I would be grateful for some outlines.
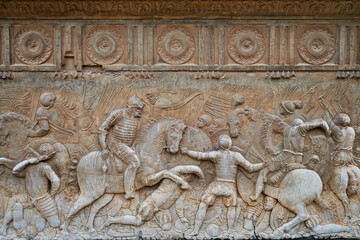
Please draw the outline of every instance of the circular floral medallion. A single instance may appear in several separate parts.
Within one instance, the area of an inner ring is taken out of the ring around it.
[[[177,26],[172,26],[174,27],[169,27],[163,30],[160,35],[158,39],[158,46],[157,51],[159,55],[163,61],[169,64],[176,65],[185,63],[189,61],[193,55],[195,51],[195,40],[191,34],[186,28]]]
[[[44,28],[37,26],[26,26],[21,29],[16,35],[14,40],[14,44],[15,54],[20,61],[27,64],[34,65],[41,64],[48,60],[52,53],[53,46],[53,42],[51,38]]]
[[[123,38],[120,33],[116,28],[112,27],[95,27],[87,36],[85,42],[86,52],[89,58],[94,62],[101,65],[113,64],[119,60],[123,54],[124,50]]]
[[[335,53],[335,40],[334,36],[328,29],[320,27],[312,28],[306,30],[301,34],[299,42],[298,50],[299,54],[304,61],[310,64],[317,64],[315,65],[323,64],[327,62],[332,58]]]
[[[247,27],[239,27],[233,30],[230,36],[228,50],[229,54],[234,61],[240,64],[247,64],[245,65],[253,64],[259,61],[263,56],[265,52],[265,41],[264,37],[260,31],[255,28],[251,27]]]

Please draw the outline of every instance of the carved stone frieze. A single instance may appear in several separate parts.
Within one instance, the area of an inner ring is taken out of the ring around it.
[[[85,41],[86,53],[89,58],[94,62],[100,65],[107,65],[112,64],[116,62],[121,58],[123,54],[125,49],[124,44],[124,38],[122,34],[119,30],[114,27],[110,26],[95,26],[87,35]]]
[[[22,62],[26,64],[33,65],[38,65],[43,63],[47,61],[51,55],[53,51],[53,39],[50,33],[48,33],[42,26],[37,26],[30,25],[28,26],[24,26],[16,35],[14,39],[14,44],[15,54],[18,59]]]
[[[195,51],[195,40],[191,33],[185,27],[179,26],[170,26],[161,31],[157,41],[158,43],[157,51],[159,55],[163,61],[169,64],[176,65],[183,64],[189,61],[192,57]]]
[[[314,27],[305,30],[301,35],[299,39],[298,51],[303,60],[308,63],[317,65],[319,64],[323,64],[329,61],[334,56],[336,49],[336,41],[334,36],[332,32],[328,29],[324,27]]]
[[[263,34],[257,29],[253,27],[243,26],[245,27],[238,27],[232,31],[230,36],[229,41],[228,51],[232,59],[236,62],[240,64],[245,64],[249,65],[257,62],[264,56],[265,50],[265,40]]]

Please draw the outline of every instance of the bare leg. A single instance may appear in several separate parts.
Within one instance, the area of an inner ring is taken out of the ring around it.
[[[259,175],[256,184],[255,190],[255,194],[251,196],[250,197],[251,200],[256,201],[262,192],[264,188],[264,183],[266,179],[267,173],[268,175],[269,171],[266,167],[259,172]]]
[[[328,224],[324,225],[318,225],[312,228],[313,231],[317,234],[327,234],[344,232],[348,232],[354,235],[354,236],[358,236],[357,235],[354,230],[347,226],[345,226],[337,224]]]
[[[180,184],[182,189],[187,189],[190,187],[189,184],[180,177],[167,170],[164,170],[149,176],[144,180],[145,182],[144,184],[147,186],[152,186],[156,184],[165,178],[168,178],[175,182],[175,183]]]
[[[93,226],[94,220],[95,217],[98,211],[105,206],[114,198],[114,194],[105,194],[98,199],[95,202],[91,207],[91,209],[88,221],[87,222],[86,229],[90,231],[95,232],[95,230]]]
[[[209,207],[205,202],[201,202],[198,209],[195,220],[194,228],[192,232],[189,234],[192,236],[198,235],[200,228],[205,218],[207,209]]]
[[[122,215],[124,216],[116,217],[108,217],[108,218],[102,227],[103,228],[104,228],[112,224],[118,223],[119,224],[128,225],[139,226],[143,224],[143,223],[142,219],[140,215],[135,216],[131,215]]]
[[[236,211],[236,207],[231,206],[229,207],[228,208],[227,213],[228,229],[228,233],[231,234],[233,230],[233,228],[235,221]]]

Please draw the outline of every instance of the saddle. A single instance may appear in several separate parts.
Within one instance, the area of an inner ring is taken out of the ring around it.
[[[276,171],[269,176],[268,179],[267,183],[273,186],[274,187],[279,187],[279,185],[287,173],[293,170],[298,169],[303,169],[307,168],[302,164],[298,163],[288,163],[290,164],[286,164],[285,168],[279,169],[281,170]]]

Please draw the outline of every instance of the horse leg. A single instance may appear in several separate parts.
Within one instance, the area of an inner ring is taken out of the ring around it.
[[[92,197],[81,194],[75,203],[72,205],[67,217],[64,224],[63,229],[66,230],[67,230],[73,217],[82,209],[89,205],[94,201],[98,198],[96,198]]]
[[[304,202],[299,202],[299,203],[287,208],[292,211],[296,214],[296,217],[287,223],[278,228],[274,231],[274,234],[280,236],[284,234],[284,232],[288,232],[289,231],[294,227],[300,223],[301,223],[309,219],[310,218],[310,214],[307,211]]]
[[[344,207],[345,211],[345,217],[343,221],[344,223],[348,223],[349,222],[350,214],[349,201],[348,197],[346,193],[346,189],[348,185],[348,175],[346,170],[344,169],[335,169],[333,177],[330,180],[330,188],[341,201]]]
[[[87,222],[86,229],[91,232],[95,232],[95,230],[93,226],[94,220],[95,217],[98,211],[105,206],[114,198],[114,194],[105,194],[98,199],[95,202],[91,207],[91,209],[88,221]]]
[[[147,186],[152,186],[156,184],[162,180],[162,179],[166,178],[170,179],[175,182],[175,183],[180,184],[182,189],[187,189],[190,187],[189,184],[180,177],[173,173],[167,170],[164,170],[149,176],[144,179],[144,185]]]

